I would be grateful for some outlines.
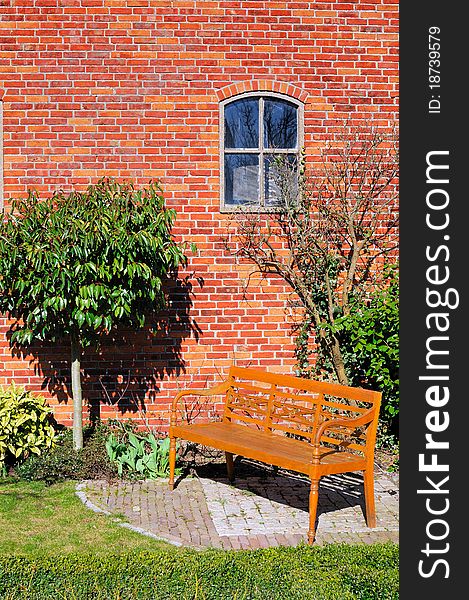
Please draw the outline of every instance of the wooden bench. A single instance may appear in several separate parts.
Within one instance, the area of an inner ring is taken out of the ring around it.
[[[276,374],[256,369],[232,367],[226,381],[208,390],[183,390],[173,400],[170,427],[170,489],[174,489],[174,479],[177,437],[225,451],[229,481],[233,481],[234,475],[233,455],[235,454],[308,475],[311,481],[309,504],[309,522],[308,543],[314,542],[319,480],[322,476],[363,470],[367,527],[376,527],[374,496],[374,451],[381,398],[380,392]],[[178,423],[178,404],[187,395],[224,396],[224,409],[221,421],[206,423]]]

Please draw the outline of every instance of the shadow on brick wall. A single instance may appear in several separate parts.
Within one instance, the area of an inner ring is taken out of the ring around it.
[[[121,327],[102,337],[99,348],[84,348],[81,364],[83,400],[88,403],[91,421],[95,422],[100,419],[102,405],[113,406],[120,414],[145,412],[147,403],[153,404],[161,389],[161,382],[166,378],[185,373],[185,362],[181,346],[186,338],[193,337],[198,341],[201,331],[196,321],[190,316],[192,283],[187,279],[172,279],[167,285],[168,307],[156,321],[149,321],[144,329],[137,332],[128,328]],[[28,362],[34,374],[40,381],[41,389],[46,390],[61,404],[71,404],[70,352],[68,340],[53,344],[39,343],[26,348],[15,345],[11,346],[12,355]]]

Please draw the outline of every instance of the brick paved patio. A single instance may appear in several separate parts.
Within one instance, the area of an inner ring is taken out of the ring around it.
[[[254,548],[282,545],[295,545],[306,540],[308,525],[308,503],[309,485],[307,480],[282,472],[275,474],[266,469],[255,474],[240,472],[233,486],[217,472],[213,477],[201,476],[182,477],[173,493],[168,490],[167,481],[123,482],[88,481],[77,486],[77,493],[90,508],[123,517],[121,524],[145,534],[162,539],[177,545],[199,548],[213,547],[227,549]],[[377,528],[367,529],[364,518],[363,481],[361,475],[355,473],[326,477],[321,480],[318,511],[319,520],[316,540],[317,544],[340,542],[355,543],[370,543],[388,541],[398,542],[398,487],[396,478],[377,469],[376,476]]]

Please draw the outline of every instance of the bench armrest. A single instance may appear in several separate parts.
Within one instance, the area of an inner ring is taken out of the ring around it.
[[[171,420],[170,422],[171,426],[176,425],[177,407],[178,402],[182,397],[190,395],[201,396],[210,396],[219,395],[225,393],[232,385],[232,381],[226,381],[207,389],[193,389],[183,390],[177,393],[172,402],[171,415]]]
[[[354,418],[332,418],[325,421],[319,426],[316,432],[313,443],[314,447],[318,450],[321,438],[325,431],[332,427],[341,427],[352,430],[372,422],[375,416],[375,409],[373,408],[364,413],[358,417]]]

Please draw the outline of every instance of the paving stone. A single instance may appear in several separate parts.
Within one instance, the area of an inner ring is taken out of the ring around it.
[[[306,541],[309,522],[308,505],[310,484],[305,478],[269,473],[262,477],[239,477],[232,486],[225,477],[211,478],[183,478],[172,493],[168,490],[167,481],[124,482],[88,481],[81,490],[88,501],[101,510],[124,516],[127,522],[126,526],[138,528],[175,544],[200,548],[213,547],[227,549],[258,548],[280,545],[295,546]],[[371,544],[388,540],[398,542],[399,504],[398,479],[377,471],[375,484],[376,496],[377,528],[367,529],[364,515],[363,480],[359,474],[336,475],[323,478],[320,483],[316,545],[338,542]]]

